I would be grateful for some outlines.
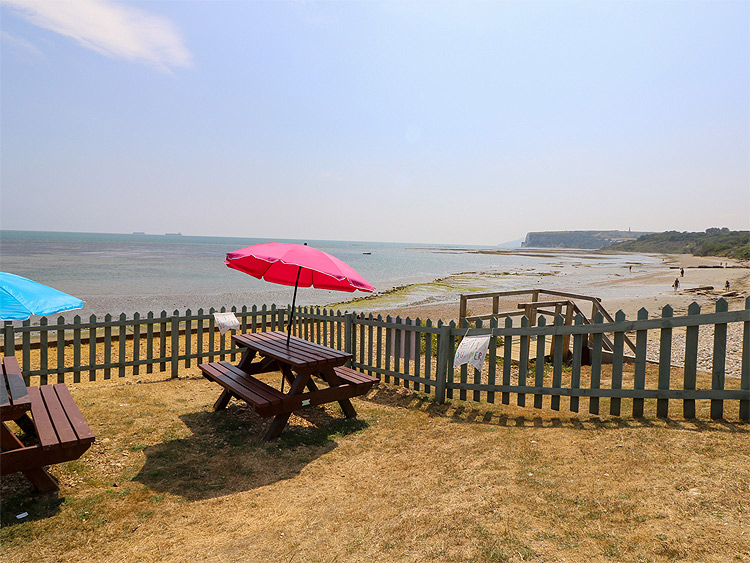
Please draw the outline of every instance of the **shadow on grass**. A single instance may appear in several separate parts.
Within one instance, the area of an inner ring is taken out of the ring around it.
[[[4,528],[15,525],[44,519],[54,516],[59,512],[61,506],[66,499],[57,495],[42,494],[35,491],[30,482],[20,473],[3,476],[0,480],[0,496],[3,500],[0,504],[0,526]]]
[[[142,483],[152,490],[177,495],[191,501],[207,499],[259,488],[297,475],[307,464],[334,449],[338,438],[367,428],[367,422],[361,420],[336,418],[329,415],[321,407],[311,407],[294,414],[299,419],[286,428],[279,439],[267,443],[261,439],[271,419],[261,419],[248,407],[232,405],[227,409],[216,412],[194,412],[180,417],[191,431],[190,437],[166,441],[144,449],[146,462],[133,480]]]
[[[750,433],[750,425],[725,420],[683,419],[668,418],[664,419],[642,417],[636,418],[622,418],[606,414],[606,405],[601,406],[600,415],[588,413],[588,400],[581,399],[579,413],[561,411],[560,414],[547,408],[537,410],[533,406],[533,395],[526,395],[526,407],[502,404],[499,399],[493,404],[448,399],[445,404],[439,404],[430,396],[403,388],[381,384],[366,396],[359,399],[382,405],[423,411],[432,417],[450,418],[457,423],[484,424],[512,427],[561,428],[570,428],[584,431],[590,430],[667,427],[682,430],[705,432]],[[527,409],[529,414],[505,414],[502,409]]]

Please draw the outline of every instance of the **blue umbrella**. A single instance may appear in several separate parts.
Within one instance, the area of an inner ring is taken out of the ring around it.
[[[0,272],[0,320],[26,320],[32,315],[48,315],[68,310],[82,308],[83,301],[53,288],[10,273]]]

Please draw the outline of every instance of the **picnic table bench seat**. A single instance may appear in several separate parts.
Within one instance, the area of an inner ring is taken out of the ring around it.
[[[271,416],[273,408],[280,406],[285,396],[283,393],[225,361],[221,361],[198,365],[204,377],[219,384],[232,395],[243,400],[253,407],[260,416]],[[217,405],[214,406],[215,410],[219,410],[216,406],[220,403],[217,400]],[[221,401],[224,395],[218,400]]]
[[[367,393],[374,384],[379,381],[377,378],[344,366],[334,367],[334,371],[339,378],[340,379],[354,386],[361,395]]]
[[[44,470],[44,466],[75,460],[82,456],[94,441],[95,437],[65,384],[61,383],[28,388],[28,399],[30,406],[31,420],[25,413],[17,418],[7,418],[15,421],[36,443],[27,446],[3,424],[1,437],[3,450],[0,454],[0,476],[22,471],[40,492],[55,492],[59,488],[55,479]]]

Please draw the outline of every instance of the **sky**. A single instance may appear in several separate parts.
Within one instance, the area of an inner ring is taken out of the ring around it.
[[[222,1],[0,0],[0,228],[5,229],[99,232],[178,232],[194,235],[492,245],[524,237],[528,231],[607,229],[702,231],[711,226],[750,230],[750,1],[393,1]]]

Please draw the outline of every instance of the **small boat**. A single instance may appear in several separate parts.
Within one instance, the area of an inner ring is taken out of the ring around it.
[[[370,255],[373,253],[369,252],[363,252],[364,255]]]

